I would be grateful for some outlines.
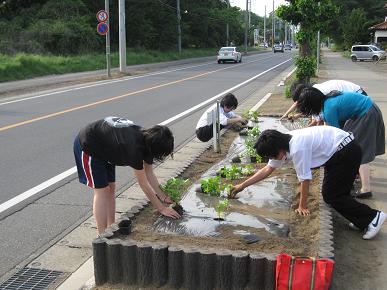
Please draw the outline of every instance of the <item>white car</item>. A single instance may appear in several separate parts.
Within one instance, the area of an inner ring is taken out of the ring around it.
[[[238,52],[236,47],[222,47],[219,51],[218,53],[217,60],[218,63],[229,61],[234,61],[235,63],[240,62],[242,62],[242,56],[241,52]]]
[[[382,50],[377,47],[373,45],[353,45],[351,49],[351,60],[355,62],[355,61],[360,60],[360,61],[367,60],[371,60],[375,62],[379,60],[380,59],[384,59],[386,58],[386,54],[384,50]]]

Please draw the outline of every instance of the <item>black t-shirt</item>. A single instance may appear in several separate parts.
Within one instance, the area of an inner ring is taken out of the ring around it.
[[[105,119],[99,120],[88,125],[79,132],[79,138],[82,150],[89,154],[89,155],[118,166],[130,166],[138,170],[143,169],[143,161],[149,164],[153,164],[153,158],[147,149],[144,142],[144,137],[141,128],[129,120],[117,117],[106,117]]]

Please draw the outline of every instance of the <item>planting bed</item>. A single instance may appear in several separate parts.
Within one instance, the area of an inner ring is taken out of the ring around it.
[[[320,233],[320,224],[325,228],[331,224],[329,211],[321,204],[320,191],[320,170],[314,170],[307,207],[312,211],[310,216],[302,217],[295,214],[299,196],[299,187],[295,172],[292,168],[284,168],[277,170],[267,179],[246,189],[237,195],[238,199],[229,200],[229,208],[224,213],[224,220],[219,222],[216,207],[225,197],[210,196],[200,192],[200,180],[216,176],[222,166],[230,167],[234,157],[243,151],[243,141],[237,132],[228,131],[221,138],[222,154],[215,153],[210,149],[206,151],[178,177],[191,180],[191,184],[187,189],[180,203],[185,211],[181,220],[173,220],[160,216],[151,206],[134,208],[127,213],[128,219],[132,221],[132,231],[128,236],[121,235],[117,229],[106,233],[105,238],[97,239],[93,242],[96,284],[100,285],[106,282],[125,284],[128,290],[131,284],[135,290],[138,284],[143,289],[162,286],[166,289],[273,289],[274,281],[276,255],[283,252],[295,255],[332,257],[332,253],[329,232]],[[281,123],[272,118],[260,118],[259,129],[275,128],[281,131],[287,130]],[[221,178],[222,182],[236,184],[248,177],[236,180],[228,180]],[[301,127],[300,123],[287,123],[287,127],[294,128]],[[256,170],[266,165],[262,163],[253,164]],[[322,206],[325,214],[320,216]],[[242,162],[246,162],[247,158],[241,158]]]

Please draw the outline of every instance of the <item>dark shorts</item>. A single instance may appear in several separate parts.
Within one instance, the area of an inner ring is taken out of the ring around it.
[[[213,124],[209,125],[196,129],[196,135],[199,140],[203,142],[206,142],[213,138]],[[220,129],[226,128],[225,127],[224,125],[220,125]]]
[[[110,183],[115,182],[115,166],[105,161],[100,160],[94,157],[90,156],[82,150],[78,137],[76,137],[74,141],[74,148],[73,146],[75,160],[79,179],[80,182],[94,189],[103,188],[107,187]]]

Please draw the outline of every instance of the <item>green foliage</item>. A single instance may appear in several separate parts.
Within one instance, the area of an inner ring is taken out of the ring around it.
[[[106,55],[102,53],[98,54],[91,54],[76,56],[45,56],[26,54],[18,54],[11,56],[0,53],[0,82],[9,81],[53,74],[59,74],[94,70],[106,68]],[[186,49],[179,55],[176,51],[168,52],[139,50],[127,49],[127,65],[157,62],[195,57],[213,55],[213,50],[209,49]],[[111,63],[112,67],[117,67],[119,59],[118,53],[111,53]],[[0,41],[0,47],[4,44]]]
[[[255,141],[256,137],[258,137],[259,136],[261,132],[260,133],[259,127],[255,126],[257,127],[254,127],[248,130],[247,133],[248,138],[254,139]]]
[[[203,193],[208,194],[212,196],[216,196],[218,197],[220,196],[222,191],[226,188],[226,185],[222,184],[219,176],[216,177],[207,179],[208,180],[201,180],[201,188]]]
[[[240,156],[243,157],[245,157],[256,158],[256,162],[259,163],[263,160],[262,159],[261,156],[259,156],[254,148],[250,145],[247,145],[245,151],[242,152]]]
[[[383,8],[386,2],[385,0],[331,0],[335,5],[339,7],[340,12],[339,13],[340,17],[335,17],[325,33],[332,39],[339,50],[348,49],[351,41],[366,43],[370,42],[369,32],[368,28],[378,23],[383,22],[387,11]],[[354,22],[359,15],[359,11],[352,12],[355,10],[360,10],[364,11],[365,19],[361,19],[358,23]],[[362,31],[359,30],[359,35],[357,36],[353,35],[354,30],[360,29],[360,25],[364,25]],[[349,40],[348,38],[348,34],[352,34],[351,38],[355,39]],[[353,27],[349,26],[349,22],[353,24]],[[345,40],[345,34],[347,34],[347,40]]]
[[[241,168],[236,165],[232,165],[231,167],[222,167],[219,172],[221,176],[229,180],[233,180],[238,179],[242,176],[242,168]]]
[[[368,32],[367,21],[366,17],[365,12],[362,8],[358,8],[351,11],[342,26],[343,30],[344,48],[348,49],[354,44],[367,42],[369,37]]]
[[[296,78],[301,81],[305,83],[309,83],[311,77],[315,76],[316,66],[316,58],[314,57],[296,57],[295,61],[296,67],[297,65],[296,74]]]
[[[290,86],[288,85],[286,85],[285,90],[285,96],[286,98],[290,98],[291,95],[290,90]]]
[[[230,200],[226,199],[222,201],[219,201],[218,205],[216,207],[216,211],[218,215],[218,217],[220,220],[223,214],[224,216],[225,210],[226,212],[229,208],[229,201]]]
[[[189,182],[189,180],[187,179],[175,178],[171,178],[164,184],[160,185],[160,187],[164,193],[165,193],[170,197],[173,202],[179,203],[181,200],[182,194],[185,189],[186,189]]]
[[[244,175],[252,175],[255,171],[254,167],[252,165],[248,164],[246,165],[242,168],[241,173]]]
[[[244,111],[242,116],[246,119],[248,119],[254,122],[258,122],[259,120],[259,112],[257,111],[248,110]]]

